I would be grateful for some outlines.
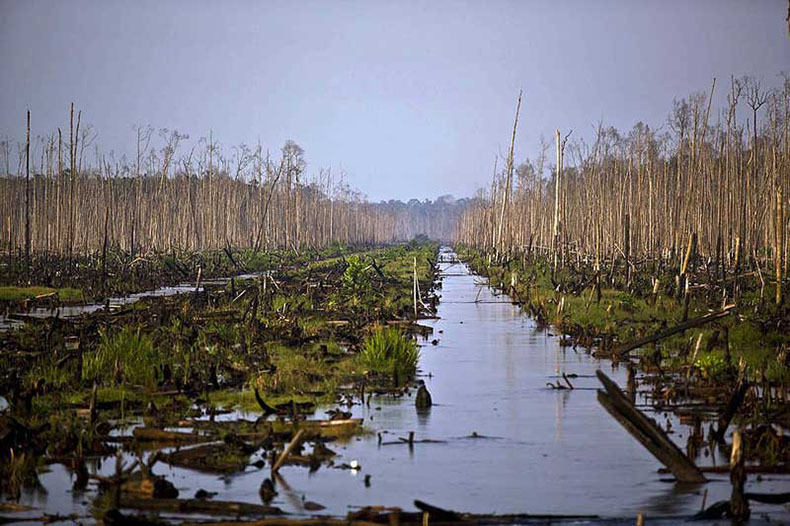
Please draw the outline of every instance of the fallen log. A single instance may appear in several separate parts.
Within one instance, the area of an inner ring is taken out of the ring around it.
[[[206,444],[186,449],[182,449],[163,455],[163,460],[170,465],[206,473],[219,474],[230,474],[243,471],[249,462],[250,453],[246,449],[236,444],[221,443],[219,444]]]
[[[381,523],[358,520],[343,519],[339,518],[335,519],[323,517],[315,518],[304,518],[274,517],[263,519],[239,522],[240,521],[206,522],[183,522],[180,526],[381,526]]]
[[[779,493],[775,494],[763,493],[751,493],[747,492],[745,495],[746,499],[762,503],[771,504],[785,504],[790,502],[790,493]]]
[[[598,390],[597,400],[628,432],[641,443],[663,464],[673,473],[679,482],[699,483],[706,482],[705,477],[697,467],[666,435],[655,423],[640,411],[636,407],[612,380],[601,371],[596,372],[606,391]]]
[[[167,431],[159,428],[143,427],[138,427],[133,430],[133,436],[137,441],[152,442],[168,442],[191,443],[202,442],[210,440],[210,438],[192,433],[176,432]]]
[[[518,524],[527,523],[532,524],[536,521],[543,521],[540,523],[554,523],[551,521],[586,520],[597,519],[598,515],[562,515],[540,514],[474,514],[442,509],[420,501],[415,500],[414,504],[422,511],[416,512],[407,512],[400,509],[378,506],[367,506],[348,513],[346,524],[398,524],[402,526],[422,526],[427,523],[432,525],[469,524]]]
[[[353,435],[362,426],[363,419],[342,419],[340,420],[303,420],[294,422],[280,421],[266,422],[270,426],[271,432],[280,434],[281,433],[294,432],[303,430],[309,432],[325,437],[340,437]]]
[[[243,502],[194,499],[145,499],[122,496],[120,502],[120,507],[126,509],[146,510],[164,512],[195,513],[214,515],[235,516],[239,515],[254,516],[279,515],[283,513],[279,507],[252,504]]]
[[[780,465],[770,466],[748,465],[744,466],[745,473],[750,474],[790,474],[790,466],[781,464]],[[716,466],[702,466],[697,468],[703,473],[714,474],[728,474],[730,470],[728,465],[720,465]],[[660,468],[657,473],[664,474],[671,473],[671,471],[666,468]]]
[[[727,306],[720,310],[710,314],[698,317],[692,319],[660,332],[625,344],[621,346],[612,353],[616,356],[620,357],[624,356],[633,350],[640,347],[695,327],[709,323],[727,316],[736,305],[732,304]]]

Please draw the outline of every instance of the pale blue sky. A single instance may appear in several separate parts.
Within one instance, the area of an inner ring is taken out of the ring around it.
[[[516,155],[534,157],[541,134],[551,140],[554,128],[575,129],[574,136],[589,136],[597,120],[627,129],[640,119],[652,125],[663,125],[673,98],[709,88],[712,77],[719,76],[721,97],[730,75],[756,75],[775,85],[778,72],[790,70],[790,45],[786,24],[787,2],[783,0],[517,2],[513,1],[289,2],[247,1],[0,1],[0,135],[22,138],[25,109],[32,109],[34,135],[68,125],[68,103],[73,100],[97,131],[102,149],[128,153],[134,149],[134,123],[174,128],[196,139],[212,131],[228,150],[233,144],[260,142],[275,151],[289,138],[304,147],[310,173],[327,166],[347,171],[349,182],[373,199],[470,195],[490,178],[494,154],[506,151],[518,89],[525,90]]]

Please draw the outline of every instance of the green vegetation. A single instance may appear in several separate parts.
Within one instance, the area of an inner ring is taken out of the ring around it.
[[[464,246],[459,252],[475,271],[487,277],[493,286],[508,293],[540,322],[549,325],[572,337],[575,343],[607,352],[619,345],[673,327],[683,321],[684,303],[674,290],[675,275],[668,269],[633,274],[630,286],[625,281],[625,267],[619,268],[608,277],[606,271],[602,272],[599,302],[594,279],[595,272],[591,267],[558,269],[552,277],[551,265],[541,257],[526,259],[513,258],[505,265],[490,261],[487,254]],[[781,314],[771,302],[760,299],[759,282],[744,283],[737,313],[714,323],[694,328],[633,352],[635,356],[641,355],[660,358],[676,365],[687,365],[699,342],[695,362],[697,372],[707,381],[735,375],[739,360],[743,359],[749,375],[785,382],[790,380],[790,370],[782,360],[780,349],[790,347],[790,332],[782,329]],[[721,307],[721,298],[700,292],[691,294],[687,318],[705,315]],[[654,277],[660,281],[654,297],[651,281]]]
[[[57,289],[48,287],[40,286],[18,287],[20,286],[0,286],[0,301],[20,301],[50,295],[54,293],[60,301],[69,302],[83,301],[85,299],[81,290],[73,288],[67,287]]]
[[[419,358],[419,350],[414,340],[404,334],[395,327],[376,327],[365,341],[360,356],[363,363],[372,370],[381,373],[392,375],[397,386],[405,380],[413,378],[415,373]]]
[[[9,370],[20,370],[21,386],[0,385],[14,407],[21,405],[14,390],[33,394],[31,408],[35,414],[46,418],[64,404],[87,405],[94,382],[98,384],[98,401],[125,405],[160,404],[150,393],[175,389],[204,396],[214,405],[257,408],[251,390],[254,386],[273,404],[294,400],[331,402],[343,387],[362,381],[367,370],[394,374],[394,363],[372,367],[359,358],[367,328],[391,320],[413,319],[412,285],[415,266],[426,306],[435,302],[431,295],[437,244],[414,244],[357,250],[337,245],[318,252],[285,252],[254,256],[251,251],[234,252],[233,259],[244,264],[279,264],[272,273],[221,285],[208,285],[206,293],[147,299],[128,306],[110,322],[101,312],[82,320],[66,320],[51,326],[47,320],[33,322],[18,330],[0,334],[4,347],[17,358],[8,363]],[[398,365],[397,370],[401,383],[412,376],[418,355],[413,343],[407,339],[412,365]],[[169,254],[166,266],[181,267],[184,261]],[[430,307],[418,306],[421,313],[431,314]],[[77,354],[72,348],[76,338]]]
[[[196,416],[196,407],[210,414],[213,409],[237,409],[258,413],[262,411],[253,390],[279,412],[310,410],[317,403],[333,404],[344,394],[357,391],[362,383],[385,389],[407,383],[414,375],[419,354],[415,342],[395,329],[380,329],[382,323],[396,320],[404,324],[415,318],[412,291],[415,267],[423,294],[417,315],[432,315],[435,299],[432,295],[437,244],[414,243],[400,246],[352,249],[338,245],[319,251],[260,253],[237,251],[218,256],[250,270],[250,266],[268,267],[266,272],[223,283],[204,282],[204,290],[174,296],[145,298],[109,314],[99,311],[74,319],[34,319],[19,329],[0,333],[6,369],[0,377],[0,392],[10,403],[10,414],[28,430],[38,429],[35,452],[24,437],[9,451],[0,452],[1,478],[10,482],[1,491],[12,495],[21,487],[33,484],[39,459],[45,454],[70,459],[79,448],[86,456],[108,454],[102,435],[128,418],[142,416],[148,427],[178,426],[183,419]],[[189,265],[174,253],[143,264],[146,268],[181,269]],[[22,289],[30,297],[55,289],[33,287]],[[89,413],[94,385],[100,414]],[[215,259],[213,271],[227,266]]]
[[[142,385],[148,387],[154,386],[158,378],[158,368],[161,364],[162,358],[155,348],[153,342],[150,337],[142,333],[140,328],[125,327],[119,332],[113,335],[106,331],[100,331],[100,342],[97,350],[83,355],[82,376],[83,380],[91,383],[95,382],[113,385],[125,384]]]

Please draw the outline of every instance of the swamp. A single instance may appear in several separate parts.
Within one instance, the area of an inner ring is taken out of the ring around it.
[[[790,73],[790,3],[773,0],[746,8],[733,2],[684,4],[682,17],[662,3],[415,3],[139,2],[0,1],[0,69],[0,171],[0,524],[57,524],[226,526],[491,524],[638,525],[790,524]],[[198,136],[138,123],[142,119],[157,123],[206,130]],[[720,28],[745,27],[754,38],[738,42]]]

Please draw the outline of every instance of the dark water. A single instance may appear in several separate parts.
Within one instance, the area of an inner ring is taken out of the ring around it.
[[[420,367],[435,404],[428,413],[418,414],[412,400],[374,397],[369,408],[354,406],[355,416],[363,417],[370,434],[343,444],[329,444],[340,456],[335,463],[358,461],[360,470],[322,469],[311,475],[302,467],[284,467],[275,504],[292,513],[310,515],[302,507],[303,499],[327,506],[319,514],[344,515],[355,506],[372,505],[399,506],[410,511],[416,498],[444,508],[479,513],[592,514],[602,518],[581,523],[632,524],[638,512],[667,525],[679,522],[699,510],[704,489],[708,490],[707,504],[730,497],[728,475],[712,475],[713,480],[704,485],[681,485],[656,472],[661,465],[597,404],[595,371],[600,368],[624,386],[626,370],[612,370],[610,362],[593,360],[587,353],[559,346],[557,338],[540,329],[504,297],[495,296],[460,264],[445,263],[440,319],[430,322],[440,343],[423,346]],[[259,502],[258,487],[270,470],[249,467],[244,473],[228,477],[205,475],[160,464],[154,471],[167,476],[181,491],[181,497],[191,497],[198,488],[219,492],[216,499]],[[42,479],[49,493],[28,493],[24,501],[51,513],[86,512],[90,494],[72,495],[66,469],[56,465]],[[761,483],[750,477],[746,491],[770,492],[790,490],[790,478],[767,475]],[[790,521],[790,514],[784,507],[753,504],[753,516],[758,519],[767,512],[775,522]],[[545,386],[561,373],[576,374],[573,390],[556,391]],[[381,432],[385,443],[406,436],[414,430],[416,440],[431,439],[441,443],[378,445],[376,433]],[[673,419],[674,439],[683,446],[689,429]],[[105,462],[101,471],[110,474],[115,463],[112,459]],[[365,487],[365,476],[370,474],[370,487]],[[664,423],[665,415],[652,415]],[[702,456],[699,463],[711,463]]]

